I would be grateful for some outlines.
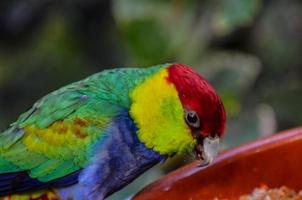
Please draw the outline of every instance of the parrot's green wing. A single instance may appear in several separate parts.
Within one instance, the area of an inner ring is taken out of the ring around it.
[[[92,88],[84,82],[78,82],[57,91],[43,98],[34,105],[29,111],[25,113],[7,130],[0,134],[0,174],[11,172],[27,171],[30,177],[38,179],[39,181],[46,182],[64,176],[84,167],[89,160],[89,151],[94,142],[101,138],[105,127],[109,124],[111,119],[115,116],[120,108],[115,104],[101,98],[94,93]]]

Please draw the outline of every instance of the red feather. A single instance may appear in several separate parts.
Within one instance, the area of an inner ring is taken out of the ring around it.
[[[168,69],[169,74],[168,81],[174,84],[178,92],[179,97],[184,108],[187,109],[191,109],[197,112],[201,122],[201,132],[204,136],[208,136],[210,134],[217,134],[220,136],[222,136],[224,132],[226,120],[226,116],[225,112],[224,107],[220,98],[215,91],[211,85],[200,75],[189,67],[185,65],[179,64],[172,64]]]

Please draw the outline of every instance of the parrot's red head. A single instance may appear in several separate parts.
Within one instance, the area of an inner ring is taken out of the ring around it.
[[[133,103],[131,107],[130,112],[139,129],[138,132],[139,139],[149,147],[163,154],[173,155],[174,153],[178,153],[194,149],[198,159],[204,160],[204,164],[210,163],[216,155],[218,151],[219,138],[223,136],[226,120],[226,116],[222,101],[210,84],[200,75],[189,67],[181,64],[170,64],[160,70],[145,80],[142,84],[135,88],[131,95]]]
[[[198,159],[206,160],[203,165],[206,165],[212,161],[214,156],[209,154],[217,154],[218,149],[219,139],[224,133],[226,121],[226,116],[223,104],[220,98],[216,93],[212,86],[200,75],[187,66],[179,64],[173,64],[168,68],[169,74],[168,80],[174,84],[178,92],[179,97],[185,112],[185,119],[191,130],[192,136],[197,139],[197,143],[195,147],[195,153]]]

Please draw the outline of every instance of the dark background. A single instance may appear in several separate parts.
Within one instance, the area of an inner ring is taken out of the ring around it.
[[[206,77],[214,86],[223,99],[228,117],[227,130],[223,145],[226,148],[286,129],[302,125],[302,1],[294,0],[209,0],[205,1],[191,0],[80,0],[57,1],[53,0],[1,0],[0,5],[0,130],[4,129],[40,97],[68,83],[78,80],[107,68],[130,66],[148,66],[161,63],[178,62],[190,65]],[[124,198],[162,174],[189,160],[185,157],[178,157],[165,165],[156,167],[121,193],[116,195],[112,199]]]

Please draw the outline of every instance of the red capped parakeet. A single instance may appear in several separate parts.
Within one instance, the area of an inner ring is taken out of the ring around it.
[[[209,164],[217,153],[219,139],[224,133],[226,117],[222,101],[207,81],[189,67],[181,64],[164,64],[146,68],[126,68],[107,70],[61,88],[38,100],[28,111],[23,114],[6,130],[0,134],[0,196],[24,193],[51,188],[59,199],[102,199],[125,186],[149,168],[173,155],[194,150],[197,159],[203,160],[202,165]]]

